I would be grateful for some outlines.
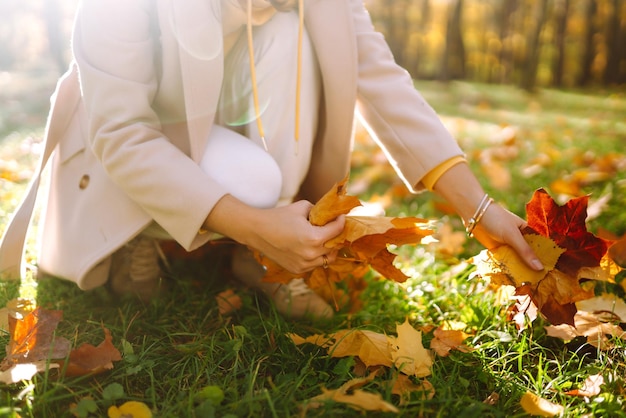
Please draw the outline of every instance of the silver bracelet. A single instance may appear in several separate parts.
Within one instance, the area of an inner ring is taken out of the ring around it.
[[[475,228],[478,224],[486,212],[489,207],[494,201],[486,192],[478,206],[474,214],[468,221],[466,227],[466,232],[469,238],[473,237],[473,232]]]

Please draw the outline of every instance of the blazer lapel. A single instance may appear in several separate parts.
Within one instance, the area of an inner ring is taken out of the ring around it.
[[[223,36],[221,26],[221,9],[219,0],[169,0],[172,19],[172,30],[178,41],[181,72],[188,125],[191,158],[197,161],[201,159],[209,132],[213,122],[218,103],[223,74]]]

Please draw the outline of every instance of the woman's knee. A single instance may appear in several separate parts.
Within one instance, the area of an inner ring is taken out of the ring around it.
[[[276,206],[281,194],[282,182],[282,175],[280,169],[274,159],[263,149],[242,135],[215,124],[209,137],[203,158],[200,163],[201,168],[215,181],[228,190],[231,195],[251,206],[261,208],[268,208]]]

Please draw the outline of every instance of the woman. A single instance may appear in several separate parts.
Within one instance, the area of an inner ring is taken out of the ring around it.
[[[243,246],[256,249],[296,275],[333,261],[336,255],[322,245],[341,232],[343,217],[321,227],[312,226],[307,219],[311,204],[347,174],[355,108],[373,132],[400,177],[412,192],[429,189],[446,198],[485,246],[510,244],[534,270],[543,267],[521,236],[524,221],[490,201],[468,167],[457,144],[414,88],[408,73],[396,65],[383,37],[375,31],[362,0],[115,0],[94,0],[82,3],[78,11],[72,43],[75,65],[58,85],[47,129],[47,146],[59,143],[53,164],[50,191],[44,216],[38,262],[40,271],[73,281],[84,290],[110,282],[117,291],[132,290],[148,297],[158,285],[157,241],[172,238],[190,251],[221,235],[243,244],[235,254],[233,270],[241,280],[268,293],[282,313],[293,317],[330,315],[328,305],[299,285],[278,288],[259,283],[262,271]],[[14,271],[20,262],[15,253],[13,225],[4,236],[0,267]]]

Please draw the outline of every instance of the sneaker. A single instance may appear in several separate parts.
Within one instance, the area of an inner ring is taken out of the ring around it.
[[[285,317],[291,319],[309,318],[314,320],[329,319],[334,315],[332,307],[323,299],[306,285],[303,279],[293,279],[288,284],[270,283],[262,281],[265,271],[264,267],[255,260],[250,250],[242,246],[238,246],[233,252],[232,265],[232,271],[237,279],[253,289],[262,291],[273,303],[277,311]]]
[[[112,256],[111,270],[109,274],[109,284],[112,291],[117,295],[134,294],[143,302],[147,302],[152,298],[158,294],[162,287],[162,271],[159,262],[160,258],[164,259],[157,240],[140,235],[115,252]]]

